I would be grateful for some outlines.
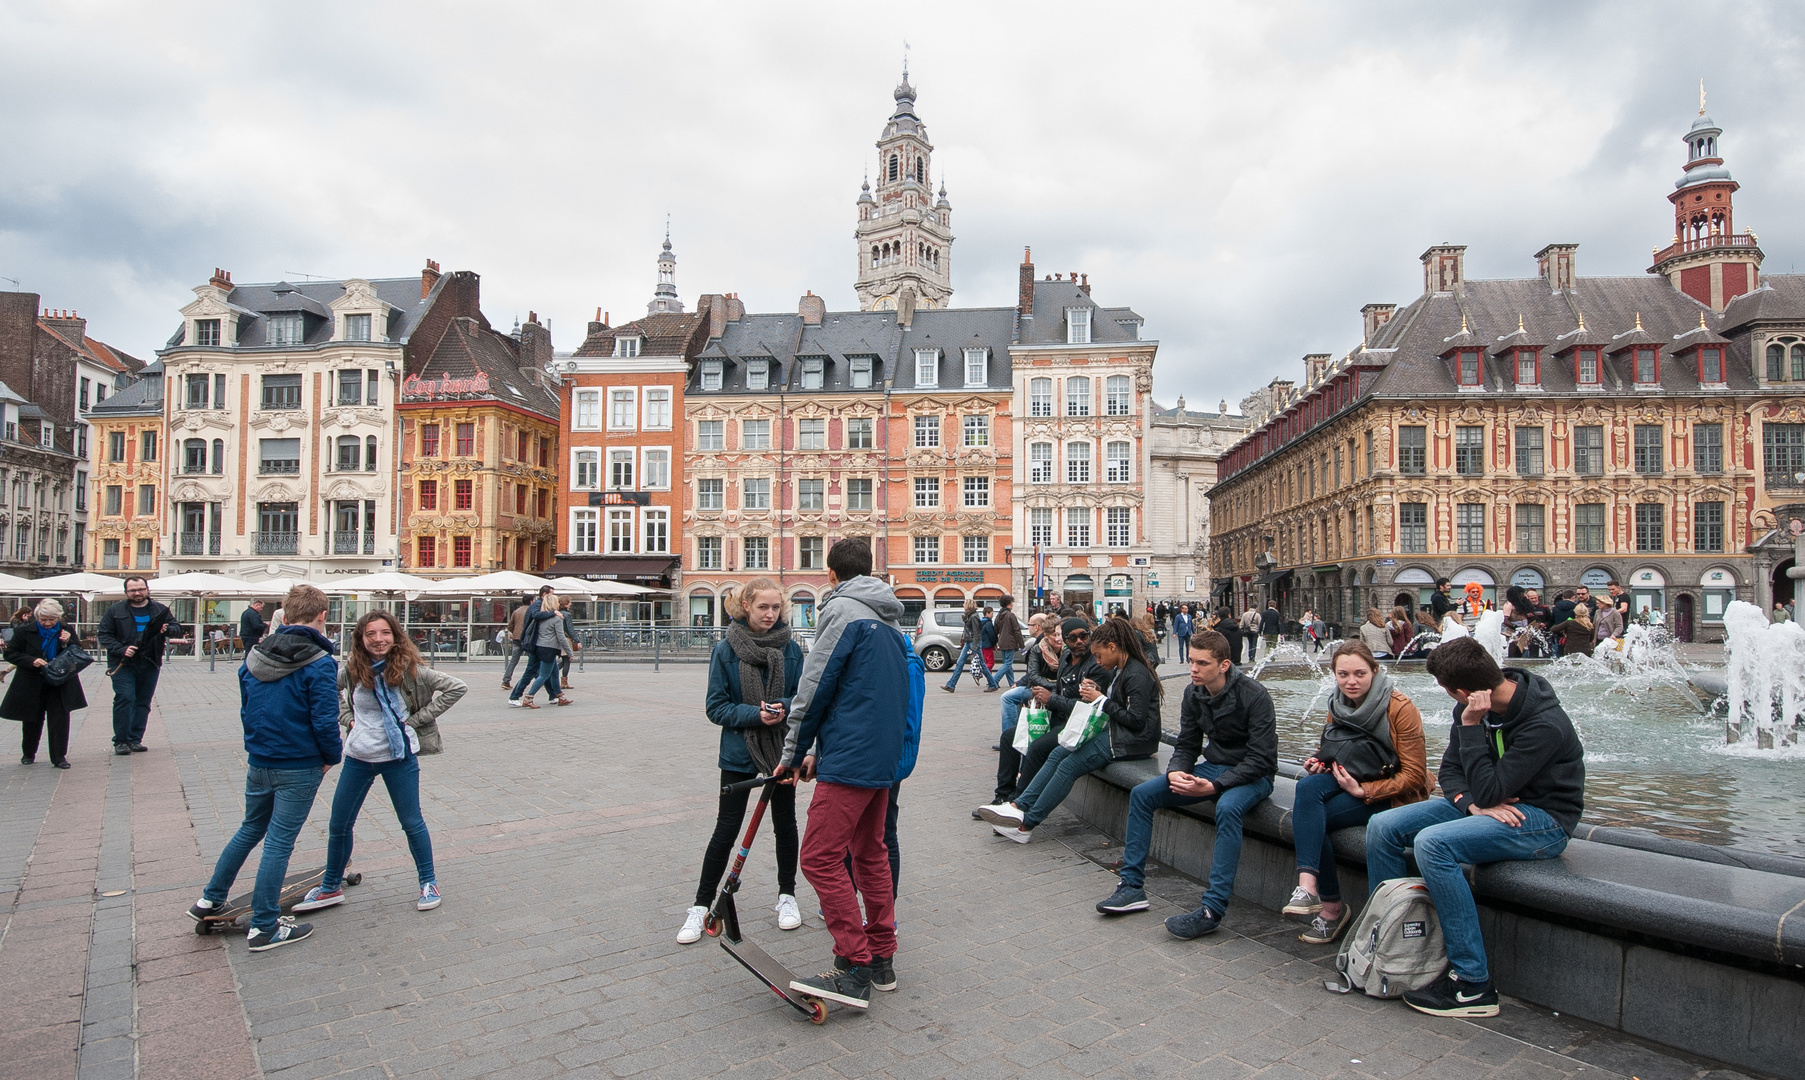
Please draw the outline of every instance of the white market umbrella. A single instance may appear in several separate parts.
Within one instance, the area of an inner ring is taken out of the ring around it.
[[[612,588],[613,582],[591,581],[568,576],[549,579],[546,583],[552,586],[557,593],[570,595],[595,596],[626,595],[623,593],[618,593]]]
[[[204,572],[191,572],[153,579],[149,583],[149,589],[152,595],[162,596],[211,595],[261,595],[268,591],[267,587],[224,575]]]
[[[88,572],[75,572],[37,579],[15,579],[8,575],[0,575],[0,591],[11,591],[14,581],[24,582],[24,591],[56,592],[92,594],[96,593],[124,595],[123,578]]]
[[[500,571],[468,578],[454,578],[433,582],[424,592],[442,595],[478,595],[512,593],[534,593],[549,582],[543,577],[516,571]]]
[[[334,583],[328,591],[343,592],[419,593],[432,589],[438,583],[426,578],[395,571],[384,571],[347,577]]]

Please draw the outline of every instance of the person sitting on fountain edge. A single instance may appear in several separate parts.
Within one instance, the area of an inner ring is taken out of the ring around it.
[[[1179,736],[1164,774],[1135,786],[1131,795],[1117,890],[1096,907],[1103,914],[1123,914],[1147,909],[1144,868],[1150,845],[1154,811],[1216,799],[1214,844],[1208,887],[1197,910],[1166,919],[1168,932],[1188,940],[1216,931],[1232,894],[1240,855],[1243,815],[1272,794],[1278,754],[1274,708],[1267,689],[1232,664],[1227,640],[1217,632],[1207,631],[1191,638],[1189,658],[1191,682],[1181,704]]]
[[[1505,669],[1473,638],[1459,638],[1436,647],[1425,669],[1456,702],[1448,745],[1438,775],[1442,796],[1385,811],[1368,822],[1366,841],[1369,890],[1407,874],[1403,851],[1411,846],[1440,920],[1450,969],[1428,987],[1404,993],[1404,1001],[1417,1011],[1439,1016],[1486,1017],[1499,1015],[1498,997],[1489,973],[1475,902],[1461,867],[1465,863],[1550,859],[1560,855],[1582,816],[1584,784],[1583,745],[1547,679],[1517,667]]]

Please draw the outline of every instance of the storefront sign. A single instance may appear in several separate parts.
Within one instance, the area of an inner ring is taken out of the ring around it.
[[[1592,568],[1582,574],[1579,583],[1591,589],[1603,588],[1608,585],[1611,579],[1610,571],[1600,568]]]
[[[1524,589],[1541,589],[1545,583],[1542,574],[1533,568],[1525,567],[1517,570],[1511,577],[1511,584]]]
[[[637,491],[606,491],[604,492],[589,492],[588,497],[588,505],[597,507],[602,506],[626,506],[631,505],[650,506],[650,493]]]
[[[472,377],[455,379],[442,374],[437,380],[423,380],[417,376],[410,376],[403,382],[402,393],[403,401],[427,401],[452,399],[467,395],[487,393],[491,387],[487,374],[479,373]]]
[[[914,580],[918,583],[982,583],[984,579],[983,571],[945,570],[947,571],[916,570]]]
[[[1116,574],[1105,577],[1105,595],[1132,595],[1132,579],[1126,574]]]

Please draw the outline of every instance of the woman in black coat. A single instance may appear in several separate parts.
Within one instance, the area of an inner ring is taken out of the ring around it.
[[[63,610],[59,602],[47,599],[36,605],[34,621],[17,628],[1,657],[19,671],[0,702],[0,717],[22,722],[22,764],[33,764],[46,722],[49,727],[49,747],[52,763],[62,770],[70,767],[67,757],[70,712],[88,705],[78,676],[59,686],[47,684],[40,673],[61,648],[75,640],[73,629],[61,621]]]

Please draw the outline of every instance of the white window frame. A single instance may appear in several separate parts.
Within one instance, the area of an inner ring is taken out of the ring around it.
[[[797,450],[820,451],[827,449],[827,420],[823,417],[804,417],[797,420]]]
[[[579,448],[571,450],[572,490],[600,490],[601,452],[599,448]]]
[[[641,449],[640,480],[641,490],[656,491],[667,491],[671,489],[671,471],[672,449],[668,447],[645,447]]]
[[[1056,538],[1056,526],[1054,510],[1049,507],[1033,507],[1028,510],[1028,539],[1030,546],[1037,546],[1049,547],[1054,545]]]
[[[699,385],[700,391],[718,391],[722,389],[723,383],[723,369],[721,360],[706,360],[701,363]]]
[[[827,480],[822,477],[801,477],[796,479],[796,508],[798,512],[825,512],[826,508]],[[811,496],[817,499],[816,505],[811,506],[805,505],[805,499]]]
[[[966,508],[988,508],[991,503],[991,492],[990,477],[986,475],[969,475],[962,478],[961,486],[962,498],[962,506]]]
[[[1029,443],[1029,483],[1044,484],[1055,482],[1056,470],[1054,455],[1054,444],[1046,442]]]
[[[938,387],[939,361],[939,353],[937,349],[914,349],[916,372],[915,384],[917,388],[929,388]]]
[[[575,554],[600,554],[601,518],[598,510],[591,508],[573,508],[571,512],[571,551]]]
[[[1092,482],[1093,466],[1092,444],[1087,441],[1077,440],[1065,443],[1066,483],[1071,484],[1087,484]],[[1073,457],[1072,449],[1079,446],[1085,447],[1082,459]],[[1078,466],[1082,466],[1082,475],[1078,475]]]
[[[643,338],[638,335],[620,335],[615,337],[613,356],[621,358],[633,358],[640,355],[643,342]]]
[[[574,406],[573,430],[601,430],[601,410],[602,394],[599,389],[578,389],[573,392]]]
[[[988,349],[983,347],[972,347],[963,349],[964,363],[964,386],[969,387],[982,387],[988,384]]]
[[[698,570],[720,570],[724,567],[723,550],[724,546],[722,538],[717,536],[696,537],[696,562]]]
[[[1091,308],[1079,306],[1066,309],[1067,321],[1067,344],[1090,344],[1092,339]]]
[[[846,432],[845,448],[849,450],[869,450],[874,448],[875,440],[875,419],[867,417],[851,417],[846,420]],[[864,437],[855,442],[854,435],[856,425],[856,430]]]
[[[942,537],[937,536],[913,536],[912,553],[915,564],[940,564],[942,556]]]
[[[651,554],[665,554],[669,552],[670,544],[670,512],[665,508],[648,508],[641,511],[641,552]]]
[[[696,497],[696,507],[699,512],[719,512],[725,510],[725,498],[726,482],[724,478],[714,477],[697,478]],[[705,496],[712,496],[713,505],[706,505]]]
[[[633,508],[609,507],[605,517],[604,537],[607,554],[632,554],[636,551],[637,527],[636,516]]]
[[[845,480],[845,509],[850,512],[871,512],[875,506],[875,482],[872,478],[862,477],[856,477]],[[864,484],[863,500],[855,499],[854,484]],[[861,500],[864,505],[857,505]]]
[[[1068,417],[1088,417],[1092,415],[1092,398],[1091,379],[1087,376],[1070,376],[1065,379],[1065,408],[1064,415]],[[1083,389],[1081,394],[1074,394],[1075,389],[1081,385]]]
[[[607,429],[611,431],[637,431],[638,393],[637,387],[609,387],[607,394]]]
[[[771,429],[772,421],[768,419],[742,419],[741,450],[771,450]],[[756,429],[758,433],[756,446],[753,434],[755,425],[763,425]]]
[[[1132,509],[1127,507],[1106,507],[1105,512],[1105,546],[1112,548],[1125,548],[1131,546],[1132,538]]]
[[[1133,443],[1122,440],[1114,440],[1105,444],[1105,473],[1106,483],[1131,483],[1132,477]],[[1111,452],[1118,447],[1125,448],[1126,453],[1119,457],[1113,456]]]
[[[1090,549],[1093,539],[1094,519],[1090,508],[1068,508],[1065,515],[1066,521],[1066,547]]]
[[[849,363],[850,371],[849,380],[851,389],[867,389],[872,388],[874,381],[875,364],[871,357],[851,357]]]
[[[762,360],[748,360],[745,367],[746,375],[746,388],[750,391],[765,391],[769,389],[770,379],[770,361]]]
[[[990,563],[993,547],[992,538],[988,535],[966,535],[961,537],[961,562],[967,565],[985,565]],[[981,543],[985,546],[981,558],[973,558],[975,545]]]
[[[766,536],[747,536],[742,539],[742,568],[749,571],[757,570],[761,571],[770,569],[770,553],[771,549],[770,538]],[[758,561],[754,562],[753,553],[756,548],[760,554]]]
[[[706,452],[723,451],[725,447],[725,419],[703,419],[697,421],[697,450]],[[705,432],[704,425],[716,425],[712,432],[714,445],[706,445],[709,440],[705,437],[710,432]]]
[[[962,446],[969,448],[987,448],[991,445],[990,434],[990,416],[980,413],[964,415],[962,422]]]
[[[751,511],[769,511],[772,507],[772,480],[768,477],[747,477],[741,479],[742,501],[742,510]],[[752,494],[755,490],[760,493],[756,504]]]
[[[1049,377],[1037,377],[1029,380],[1029,416],[1034,417],[1053,417],[1055,401],[1053,379]],[[1044,396],[1041,392],[1044,387]]]
[[[636,449],[630,448],[609,448],[605,464],[608,472],[605,478],[606,490],[615,491],[628,491],[637,490],[636,482],[638,473]]]
[[[935,509],[941,506],[941,479],[937,477],[919,477],[913,477],[912,488],[912,507],[919,509]]]
[[[643,407],[641,430],[671,430],[673,421],[672,412],[673,393],[669,387],[646,387],[642,395]]]
[[[820,358],[805,358],[801,360],[800,390],[820,390],[824,388],[825,382],[825,361]]]
[[[916,415],[913,419],[913,445],[917,448],[937,448],[942,445],[940,416],[934,415]]]
[[[1105,376],[1105,415],[1110,417],[1127,416],[1132,415],[1133,389],[1131,376],[1118,374]],[[1122,388],[1119,396],[1114,388],[1118,385]]]

